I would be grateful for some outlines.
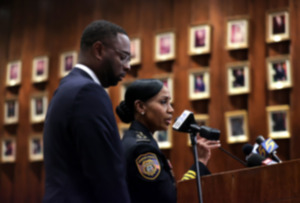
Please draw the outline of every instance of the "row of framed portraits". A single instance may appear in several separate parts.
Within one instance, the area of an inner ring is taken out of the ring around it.
[[[9,137],[4,137],[0,140],[1,142],[0,149],[1,147],[1,163],[12,163],[16,161],[17,147],[17,141],[15,137],[13,136],[7,136]],[[36,135],[33,135],[29,136],[28,141],[28,147],[29,145],[28,152],[28,158],[30,162],[42,161],[44,156],[43,155],[43,136],[40,134]]]
[[[30,119],[31,123],[39,123],[44,122],[47,110],[48,104],[48,100],[47,93],[38,93],[40,94],[35,94],[31,96],[30,101]],[[17,124],[19,121],[19,106],[20,108],[19,101],[17,97],[18,96],[13,96],[6,98],[4,104],[4,124],[9,125],[13,124]]]
[[[266,59],[266,66],[268,86],[268,90],[276,90],[288,88],[291,88],[293,84],[292,79],[292,70],[289,55],[279,55],[281,56],[270,57]],[[241,62],[228,63],[226,66],[227,68],[227,91],[229,95],[248,94],[251,90],[250,86],[251,80],[251,73],[250,63],[247,61],[243,61]],[[194,68],[189,70],[188,79],[188,92],[190,100],[197,100],[206,99],[210,98],[210,80],[211,80],[209,67],[203,68]],[[160,79],[164,84],[170,91],[172,102],[174,93],[173,86],[173,74],[162,74],[154,76],[154,78]],[[129,84],[133,82],[132,80],[128,80],[121,83],[120,97],[122,101],[124,96],[126,89]]]
[[[45,55],[41,56],[38,56],[33,59],[32,64],[32,70],[31,79],[33,83],[39,83],[47,81],[49,77],[49,56]],[[22,64],[21,60],[14,60],[16,61],[11,61],[7,64],[6,73],[6,86],[16,86],[21,84],[22,80]],[[59,77],[61,78],[65,76],[69,73],[76,63],[77,61],[77,52],[75,51],[67,51],[69,52],[65,52],[60,55],[59,73]]]
[[[226,22],[226,40],[225,49],[230,50],[245,49],[249,48],[250,28],[250,18],[247,16],[237,16],[228,18]],[[289,9],[281,9],[279,10],[274,10],[266,12],[266,43],[272,43],[290,40],[290,30]],[[188,27],[189,38],[188,43],[188,55],[196,55],[207,54],[211,52],[212,26],[208,23],[204,24],[196,24]],[[155,49],[154,58],[156,62],[172,60],[176,58],[176,35],[174,31],[167,31],[159,32],[155,35],[154,44]],[[141,38],[137,37],[131,37],[131,58],[130,65],[139,65],[141,62]]]
[[[270,106],[266,107],[268,128],[268,137],[275,139],[285,139],[290,138],[290,110],[288,105],[278,105],[274,106]],[[236,111],[231,111],[225,112],[226,134],[226,140],[228,144],[249,142],[248,115],[246,110],[238,110]],[[159,148],[163,149],[167,149],[172,148],[172,129],[171,124],[167,131],[158,131],[153,135],[158,144]],[[209,126],[209,114],[196,114],[195,117],[196,123],[200,126]],[[119,126],[119,131],[121,138],[125,131],[129,129],[129,124],[124,124],[122,122]],[[189,137],[186,144],[191,145]]]

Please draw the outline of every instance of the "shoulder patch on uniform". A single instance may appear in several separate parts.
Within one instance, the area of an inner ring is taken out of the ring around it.
[[[161,167],[158,159],[156,155],[157,154],[152,153],[148,152],[150,153],[141,154],[136,160],[136,164],[140,173],[142,176],[143,177],[148,180],[155,180],[159,175],[161,171]]]
[[[150,140],[143,132],[137,131],[136,132],[136,141],[139,142],[150,142]]]

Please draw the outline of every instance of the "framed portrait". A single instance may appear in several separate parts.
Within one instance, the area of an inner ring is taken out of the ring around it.
[[[280,55],[282,56],[271,57],[267,58],[266,62],[268,81],[268,86],[269,90],[274,90],[279,89],[288,88],[292,87],[292,70],[289,55]]]
[[[140,65],[141,63],[141,39],[139,38],[131,38],[130,40],[131,54],[130,65],[132,66],[136,65]]]
[[[289,10],[287,9],[282,9],[280,10],[276,10],[268,11],[266,14],[266,29],[267,27],[266,36],[267,34],[266,39],[267,43],[271,43],[289,40],[290,38],[290,21]]]
[[[5,99],[4,106],[4,124],[14,124],[18,123],[19,117],[19,105],[18,98],[16,97],[11,97],[13,98],[9,98]]]
[[[166,61],[175,59],[176,51],[175,36],[175,32],[171,31],[169,32],[162,32],[155,35],[155,46],[154,60],[157,62]]]
[[[250,69],[249,62],[239,62],[235,63],[231,63],[227,64],[227,84],[228,94],[231,95],[245,94],[250,92]]]
[[[164,86],[168,88],[169,90],[171,99],[170,102],[173,102],[174,100],[174,90],[173,85],[174,87],[173,82],[173,74],[159,74],[161,75],[157,75],[153,77],[160,80],[163,82]]]
[[[120,83],[120,102],[124,100],[125,99],[125,95],[127,88],[131,83],[135,81],[134,79],[129,79],[127,80],[126,80]]]
[[[124,135],[125,131],[127,131],[129,129],[130,125],[131,124],[123,123],[119,123],[118,125],[120,138],[122,139]]]
[[[226,46],[227,50],[245,49],[249,47],[249,18],[247,17],[236,17],[232,18],[229,18],[227,21],[227,29],[226,34],[227,32]]]
[[[209,115],[207,114],[195,114],[194,117],[197,124],[197,125],[202,126],[209,126]],[[188,133],[188,146],[191,146],[191,143],[190,136]]]
[[[30,106],[30,119],[32,123],[39,123],[44,121],[45,119],[46,114],[48,105],[48,101],[47,94],[45,93],[41,93],[43,94],[38,94],[34,95],[31,97]]]
[[[43,159],[43,135],[41,134],[39,135],[33,135],[29,136],[28,142],[29,144],[29,160],[32,161],[42,161]]]
[[[225,112],[225,117],[227,136],[227,142],[230,144],[235,143],[239,143],[246,142],[249,140],[248,125],[247,111],[243,110],[239,110],[237,111],[233,111]]]
[[[77,61],[77,52],[75,51],[69,51],[61,54],[60,59],[60,72],[59,70],[60,77],[64,77],[65,76],[72,70],[75,65]]]
[[[47,56],[38,56],[40,57],[36,57],[33,59],[32,70],[32,82],[35,83],[43,82],[47,80],[48,80],[49,62],[49,57]]]
[[[266,108],[268,120],[268,127],[269,137],[274,139],[285,138],[290,138],[290,109],[288,105],[277,105],[275,106],[269,106]]]
[[[171,124],[168,128],[168,130],[164,131],[156,131],[153,135],[154,138],[157,142],[160,149],[170,149],[172,146],[172,129]]]
[[[188,51],[189,55],[197,55],[206,54],[211,52],[211,26],[208,24],[200,24],[198,25],[193,25],[189,27],[189,46]]]
[[[16,61],[9,62],[7,65],[6,78],[6,85],[9,86],[16,86],[21,84],[22,65],[22,64],[20,60]]]
[[[16,139],[13,137],[5,137],[1,139],[1,161],[4,163],[11,163],[16,161]]]
[[[210,97],[210,73],[208,68],[204,68],[202,69],[193,69],[189,70],[188,80],[189,82],[189,91],[188,89],[189,95],[189,99],[192,100],[197,100],[206,99]]]

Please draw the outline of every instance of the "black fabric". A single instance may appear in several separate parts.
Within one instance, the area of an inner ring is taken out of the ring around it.
[[[167,160],[158,147],[157,143],[153,138],[150,132],[140,123],[134,120],[131,125],[129,130],[125,132],[122,142],[124,147],[127,164],[127,180],[130,194],[132,202],[137,203],[150,202],[161,203],[159,202],[168,203],[172,203],[176,202],[176,187],[174,178]],[[159,161],[161,168],[160,174],[154,180],[150,180],[142,176],[137,166],[136,161],[139,156],[146,153],[150,153],[156,155]]]

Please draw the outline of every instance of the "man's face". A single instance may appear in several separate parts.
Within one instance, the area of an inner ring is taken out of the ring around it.
[[[110,44],[108,45],[104,45],[106,52],[105,56],[103,59],[103,65],[101,77],[101,82],[104,87],[114,86],[125,77],[126,73],[130,70],[130,64],[129,66],[130,58],[130,41],[128,37],[124,34],[119,33],[116,38],[112,39]]]

